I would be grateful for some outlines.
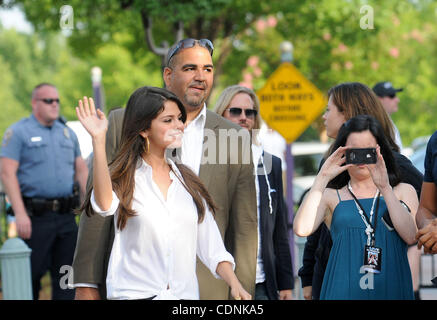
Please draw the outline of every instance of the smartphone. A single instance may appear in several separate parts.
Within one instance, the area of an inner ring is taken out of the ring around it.
[[[376,148],[352,148],[350,149],[346,149],[346,164],[375,164],[377,160]]]

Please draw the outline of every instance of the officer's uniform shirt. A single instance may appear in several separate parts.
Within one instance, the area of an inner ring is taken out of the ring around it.
[[[39,123],[33,114],[28,118],[26,118],[12,125],[5,133],[0,156],[13,159],[19,162],[19,166],[17,174],[21,192],[24,197],[47,198],[47,199],[64,197],[72,195],[75,170],[75,158],[81,155],[78,140],[72,129],[56,120],[51,127],[46,127]]]
[[[435,131],[429,140],[427,144],[426,153],[424,163],[424,177],[423,181],[425,182],[429,182],[434,183],[437,187],[437,131]]]

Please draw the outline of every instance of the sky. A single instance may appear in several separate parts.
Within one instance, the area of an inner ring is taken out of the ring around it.
[[[6,9],[0,8],[0,22],[5,29],[15,28],[18,32],[30,33],[33,31],[33,27],[31,25],[26,19],[24,14],[18,7],[14,7],[10,9]]]

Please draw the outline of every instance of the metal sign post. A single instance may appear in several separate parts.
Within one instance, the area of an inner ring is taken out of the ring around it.
[[[294,217],[293,185],[294,165],[292,153],[292,144],[320,114],[326,105],[326,99],[320,90],[304,77],[296,67],[291,64],[293,47],[290,42],[283,42],[281,45],[281,64],[268,79],[264,87],[257,91],[257,95],[260,101],[260,114],[264,121],[272,128],[282,135],[287,142],[286,153],[287,175],[284,183],[286,190],[286,198],[288,210],[288,224],[289,244],[293,262],[293,268],[296,275],[302,260],[302,251],[305,239],[298,239],[299,255],[295,256],[295,237],[292,228],[292,224]]]
[[[91,70],[91,75],[93,91],[93,95],[96,108],[100,109],[103,113],[105,110],[105,106],[103,90],[102,81],[101,83],[102,77],[102,71],[100,67],[93,67]]]

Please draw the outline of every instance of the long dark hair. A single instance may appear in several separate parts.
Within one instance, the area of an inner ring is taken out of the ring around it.
[[[384,131],[380,123],[373,117],[369,115],[359,115],[350,119],[342,125],[332,148],[331,154],[340,147],[346,145],[347,139],[351,133],[362,132],[368,130],[375,138],[380,147],[380,151],[384,159],[386,165],[389,181],[391,186],[395,186],[401,182],[399,170],[396,164],[392,149],[384,133]],[[344,171],[328,183],[327,187],[337,189],[339,189],[346,185],[350,179],[349,172]]]
[[[347,82],[336,85],[328,90],[328,97],[331,97],[333,103],[344,116],[346,120],[348,120],[356,116],[365,114],[373,116],[380,124],[385,134],[387,140],[391,148],[399,153],[399,147],[395,142],[395,134],[393,125],[387,113],[375,93],[370,88],[363,84],[358,82]]]
[[[171,92],[165,89],[145,86],[138,89],[131,95],[128,101],[124,115],[120,145],[118,152],[115,158],[109,165],[109,167],[113,188],[120,201],[117,223],[117,227],[121,230],[124,228],[128,219],[136,215],[136,213],[132,208],[133,195],[135,184],[135,171],[139,164],[143,155],[148,152],[145,140],[139,133],[151,128],[152,121],[164,110],[164,102],[169,100],[176,103],[181,113],[184,124],[187,118],[185,109],[181,101]],[[198,211],[198,221],[199,223],[204,219],[205,209],[204,200],[211,211],[215,214],[216,206],[211,197],[198,177],[187,167],[182,164],[176,164],[182,176],[182,180],[177,173],[175,173],[191,196],[192,196]],[[85,202],[80,210],[84,210],[89,217],[93,212],[90,201],[91,189],[87,195]]]

